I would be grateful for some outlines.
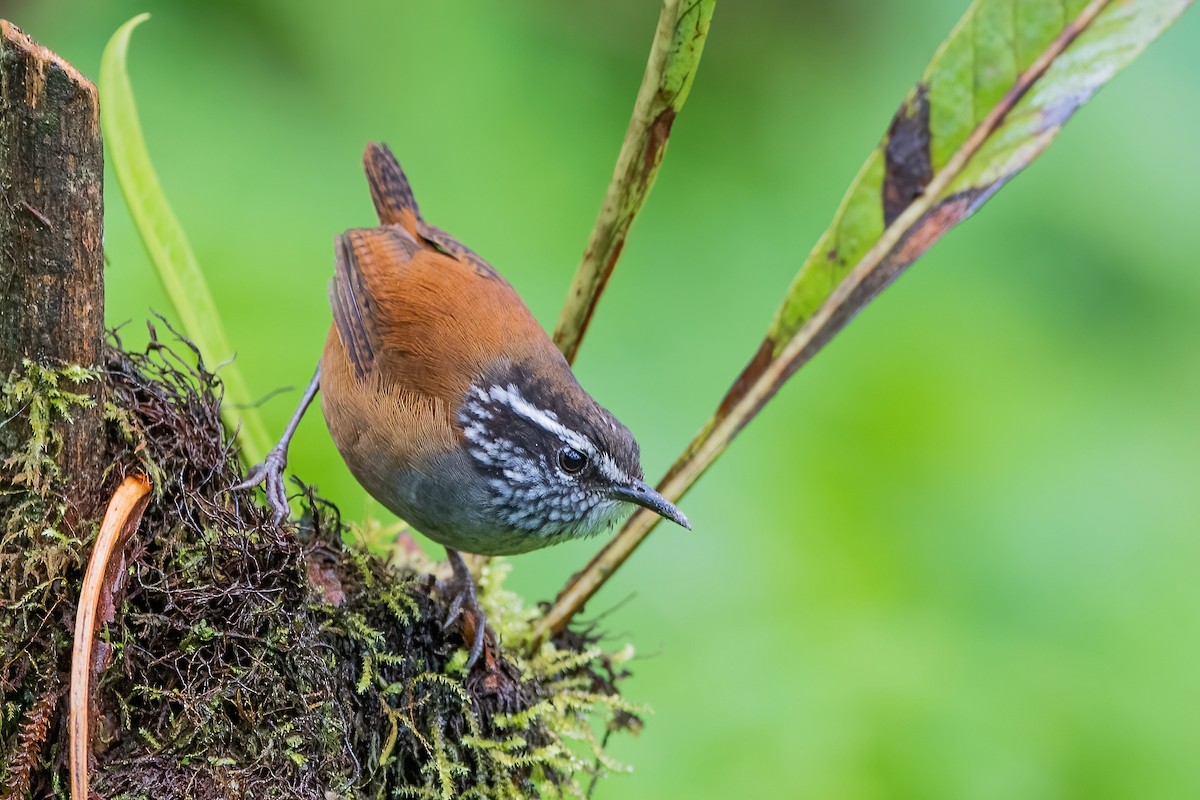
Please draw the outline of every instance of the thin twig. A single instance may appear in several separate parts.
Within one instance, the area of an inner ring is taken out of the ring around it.
[[[701,56],[716,0],[664,0],[646,69],[615,169],[581,263],[575,275],[554,333],[554,340],[569,362],[573,361],[601,294],[618,260],[632,223],[642,207],[655,181],[673,122],[685,102]]]

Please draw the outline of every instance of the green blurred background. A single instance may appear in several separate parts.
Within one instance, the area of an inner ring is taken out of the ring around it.
[[[1200,179],[1200,16],[1192,12],[1077,115],[1047,155],[928,255],[794,379],[683,503],[696,532],[661,529],[589,607],[594,615],[632,596],[604,624],[640,649],[628,695],[655,708],[642,737],[618,742],[613,752],[636,768],[601,785],[598,798],[1200,798],[1200,348]],[[207,272],[254,393],[303,384],[315,363],[330,319],[324,293],[337,231],[374,222],[358,159],[367,139],[387,140],[409,172],[426,215],[483,253],[514,282],[541,321],[551,327],[607,184],[658,12],[651,0],[331,3],[306,0],[155,2],[4,2],[2,13],[94,77],[106,37],[137,11],[155,14],[133,37],[131,72],[149,145],[167,192]],[[640,437],[649,475],[659,475],[703,422],[756,345],[787,283],[908,88],[966,6],[966,0],[896,3],[726,0],[719,4],[700,74],[673,137],[659,183],[634,231],[578,362],[581,381]],[[149,308],[167,309],[111,177],[107,194],[108,318],[137,343]],[[363,515],[365,497],[341,464],[316,412],[301,429],[291,463],[353,518]],[[512,583],[532,598],[548,598],[597,546],[585,541],[514,559]],[[263,410],[272,434],[282,429],[297,392],[271,398]]]

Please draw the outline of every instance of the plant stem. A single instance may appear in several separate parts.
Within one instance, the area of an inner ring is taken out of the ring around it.
[[[640,211],[656,179],[673,122],[685,102],[701,56],[716,0],[663,0],[662,6],[647,65],[615,169],[581,263],[576,273],[554,332],[554,340],[569,362],[573,362],[599,299],[622,251],[632,222]]]

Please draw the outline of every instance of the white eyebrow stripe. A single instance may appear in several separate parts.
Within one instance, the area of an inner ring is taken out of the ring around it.
[[[501,402],[510,407],[513,411],[547,431],[554,434],[571,446],[595,454],[595,449],[589,440],[560,423],[553,412],[543,410],[526,401],[515,385],[510,384],[506,387],[492,386],[489,393],[494,401]]]

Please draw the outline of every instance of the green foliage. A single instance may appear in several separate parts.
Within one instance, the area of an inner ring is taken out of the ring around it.
[[[554,341],[569,362],[573,361],[599,298],[622,252],[630,227],[642,208],[656,180],[673,124],[685,103],[698,69],[715,7],[715,0],[663,0],[646,68],[616,165],[600,211],[554,332]]]
[[[799,368],[805,365],[867,304],[952,228],[967,218],[1045,149],[1072,114],[1176,20],[1192,0],[1135,0],[1121,4],[1100,0],[1032,4],[1019,0],[976,0],[897,112],[882,142],[876,147],[843,200],[833,224],[818,241],[792,283],[764,339],[720,402],[707,425],[693,438],[656,487],[667,499],[678,501]],[[560,593],[539,628],[547,633],[562,628],[626,561],[662,518],[642,508]],[[933,113],[939,103],[953,109],[952,119]],[[954,143],[943,164],[936,146]]]
[[[91,407],[95,402],[90,396],[68,389],[98,379],[99,371],[72,365],[57,368],[45,367],[24,359],[21,370],[13,372],[0,388],[0,416],[6,420],[0,474],[0,612],[0,635],[9,658],[25,661],[31,655],[18,648],[18,643],[27,642],[34,629],[46,623],[40,616],[47,600],[62,589],[61,581],[79,564],[82,542],[62,531],[63,500],[56,496],[60,472],[56,459],[62,445],[60,423],[70,420],[73,409]],[[41,662],[33,671],[49,668],[49,662]],[[6,699],[0,684],[0,701]]]
[[[886,259],[906,235],[915,236],[917,219],[947,206],[955,197],[970,195],[965,208],[947,215],[912,254],[893,258],[905,267],[954,224],[966,218],[1005,183],[1040,155],[1073,112],[1163,33],[1190,4],[1192,0],[1138,0],[1115,3],[1081,1],[1032,3],[1021,0],[976,0],[930,62],[884,138],[868,158],[844,198],[833,221],[804,262],[772,324],[767,339],[779,357],[824,306],[848,303],[836,294],[854,270],[868,275],[889,271],[888,280],[899,270]],[[899,125],[906,120],[922,129],[898,147],[914,150],[905,156],[928,159],[921,175],[902,190],[915,194],[896,199],[896,212],[907,211],[902,220],[884,219],[889,187],[885,169],[890,147],[900,139]],[[866,293],[844,313],[851,314],[874,294]]]

